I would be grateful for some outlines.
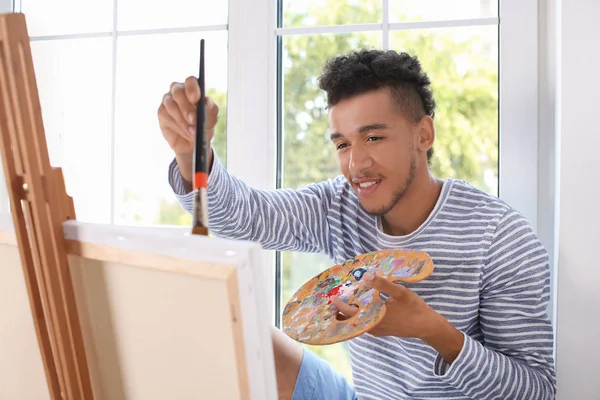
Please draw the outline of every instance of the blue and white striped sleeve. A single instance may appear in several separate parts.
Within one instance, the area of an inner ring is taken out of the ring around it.
[[[297,190],[288,189],[268,190],[255,189],[228,173],[215,155],[208,183],[209,230],[218,237],[230,239],[258,242],[266,249],[286,251],[314,252],[331,254],[330,231],[327,216],[331,202],[335,192],[335,181],[331,181],[313,184]],[[169,182],[177,199],[185,210],[191,213],[193,209],[193,193],[189,193],[180,174],[176,161],[174,159],[169,168]]]
[[[546,309],[550,298],[549,281],[549,266],[547,253],[526,220],[515,211],[509,210],[503,217],[498,225],[487,256],[482,279],[482,288],[480,298],[480,324],[484,345],[465,334],[463,348],[455,361],[448,367],[439,355],[434,366],[436,374],[443,380],[452,385],[469,397],[479,399],[555,399],[556,381],[553,356],[553,331]]]

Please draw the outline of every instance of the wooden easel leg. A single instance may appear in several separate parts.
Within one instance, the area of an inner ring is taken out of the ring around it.
[[[38,339],[52,399],[79,400],[93,400],[93,395],[84,346],[71,279],[62,224],[67,219],[75,219],[75,214],[72,200],[66,193],[61,170],[50,166],[37,88],[24,15],[20,14],[0,15],[0,147],[16,233]]]

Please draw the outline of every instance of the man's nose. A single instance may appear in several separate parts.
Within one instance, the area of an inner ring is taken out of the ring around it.
[[[351,150],[351,154],[349,163],[349,167],[350,171],[355,172],[359,172],[365,170],[369,168],[373,165],[373,161],[370,154],[366,149],[359,145],[358,146],[354,145]]]

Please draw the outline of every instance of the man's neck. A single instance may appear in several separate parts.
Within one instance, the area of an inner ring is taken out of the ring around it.
[[[431,175],[427,169],[425,173],[417,175],[410,186],[395,207],[381,219],[384,233],[393,236],[403,236],[411,233],[418,229],[427,219],[433,210],[439,198],[443,184],[442,180],[436,178]]]

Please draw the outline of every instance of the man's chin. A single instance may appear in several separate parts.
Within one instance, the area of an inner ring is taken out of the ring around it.
[[[383,216],[389,212],[389,207],[386,206],[381,204],[377,205],[365,203],[361,201],[361,205],[366,212],[371,215],[374,216],[382,217]]]

